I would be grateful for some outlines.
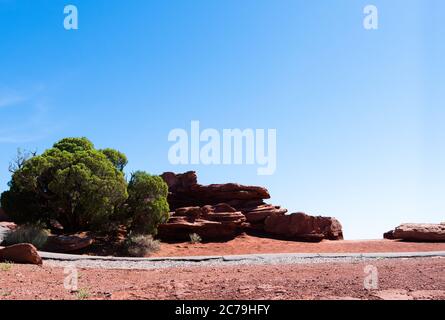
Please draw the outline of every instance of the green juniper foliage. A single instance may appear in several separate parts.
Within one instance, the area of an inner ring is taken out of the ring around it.
[[[131,221],[130,226],[131,230],[139,233],[156,235],[158,224],[166,222],[169,218],[169,206],[167,201],[168,187],[161,177],[157,176],[153,176],[141,171],[139,171],[132,174],[128,187],[128,192],[129,196],[127,202],[127,209],[129,213]]]
[[[127,157],[122,153],[118,151],[113,149],[108,148],[106,149],[100,150],[113,164],[118,170],[122,172],[128,163]]]
[[[94,148],[93,144],[87,138],[68,138],[60,141],[41,155],[32,157],[24,162],[22,166],[15,171],[9,184],[10,190],[3,193],[1,197],[1,204],[6,213],[15,221],[19,223],[32,223],[40,221],[46,222],[53,218],[59,221],[67,230],[74,231],[86,229],[98,229],[105,222],[113,217],[117,210],[127,199],[126,181],[122,172],[109,159],[106,154]]]
[[[9,185],[10,189],[2,194],[0,199],[1,205],[7,214],[17,223],[40,223],[47,224],[52,218],[61,223],[66,231],[82,231],[86,230],[105,231],[112,225],[123,224],[140,233],[156,234],[158,224],[167,221],[169,209],[167,201],[168,188],[162,178],[139,171],[133,174],[128,185],[123,171],[128,161],[126,156],[117,150],[109,149],[97,150],[91,141],[85,138],[66,138],[58,142],[50,149],[39,155],[33,154],[29,157],[20,157],[20,161],[15,165]]]

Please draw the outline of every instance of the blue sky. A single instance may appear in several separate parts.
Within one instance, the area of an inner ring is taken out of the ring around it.
[[[8,164],[18,148],[44,150],[61,138],[69,136],[87,136],[99,147],[113,147],[126,153],[130,160],[127,172],[140,169],[152,172],[197,170],[201,183],[232,182],[266,186],[272,194],[271,203],[282,205],[290,210],[337,217],[342,222],[347,239],[380,238],[382,233],[403,222],[445,222],[445,153],[444,149],[445,53],[443,16],[445,5],[442,0],[360,0],[312,1],[294,0],[196,1],[38,0],[34,1],[0,0],[0,190],[5,190],[9,179]],[[199,120],[202,128],[248,128],[277,129],[277,170],[273,176],[257,176],[256,166],[173,166],[168,161],[168,133],[175,128],[189,129],[191,120]],[[79,31],[66,31],[63,27],[63,7],[68,4],[77,5],[79,12]],[[379,29],[371,31],[363,29],[363,8],[369,3],[379,8]]]

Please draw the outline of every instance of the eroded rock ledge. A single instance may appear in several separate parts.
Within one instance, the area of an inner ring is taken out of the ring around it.
[[[388,232],[384,234],[384,238],[389,239],[398,239],[407,241],[422,242],[445,242],[445,223],[437,224],[421,224],[407,223],[399,226],[393,230]]]
[[[271,216],[266,219],[265,224],[265,231],[268,233],[283,237],[291,240],[312,241],[316,242],[324,239],[333,240],[338,240],[343,239],[342,227],[339,221],[334,218],[317,216],[319,217],[312,216],[302,213],[293,213],[295,214],[280,216]]]
[[[286,216],[287,209],[265,203],[264,200],[270,198],[269,190],[258,186],[247,186],[234,183],[205,185],[198,184],[196,173],[192,171],[181,174],[168,172],[161,175],[169,188],[168,202],[173,211],[168,222],[159,226],[158,235],[163,240],[189,240],[189,234],[196,233],[205,241],[227,240],[235,237],[243,232],[258,234],[265,236],[307,241],[320,241],[324,239],[338,240],[343,238],[340,222],[333,218],[314,217],[299,213]]]

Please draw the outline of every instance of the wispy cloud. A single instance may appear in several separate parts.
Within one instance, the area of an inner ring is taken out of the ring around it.
[[[2,115],[10,120],[3,122],[0,131],[0,143],[25,143],[43,139],[50,134],[54,128],[49,121],[49,107],[46,98],[41,90],[30,90],[25,94],[14,91],[0,89],[0,120]],[[20,106],[20,110],[10,107]]]
[[[36,141],[44,138],[44,136],[37,136],[33,135],[31,136],[0,136],[0,143],[10,143],[14,144],[19,143],[26,143]]]
[[[3,95],[0,91],[0,108],[5,107],[16,105],[25,101],[26,99],[25,97],[15,94],[7,94],[3,93]]]

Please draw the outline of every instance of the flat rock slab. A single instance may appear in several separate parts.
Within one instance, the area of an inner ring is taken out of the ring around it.
[[[445,290],[425,290],[409,291],[402,289],[389,289],[387,290],[376,291],[373,295],[383,300],[424,300],[441,299],[445,298]]]
[[[386,290],[378,291],[373,295],[383,300],[414,300],[412,299],[414,298],[409,295],[407,290],[397,289],[390,289]]]
[[[76,235],[69,235],[53,236],[49,237],[47,245],[48,250],[56,252],[61,252],[61,253],[77,251],[85,248],[89,246],[93,243],[93,239],[86,234],[78,234]]]
[[[445,224],[402,224],[394,230],[393,235],[394,239],[400,239],[408,241],[414,241],[437,242],[445,242]]]

